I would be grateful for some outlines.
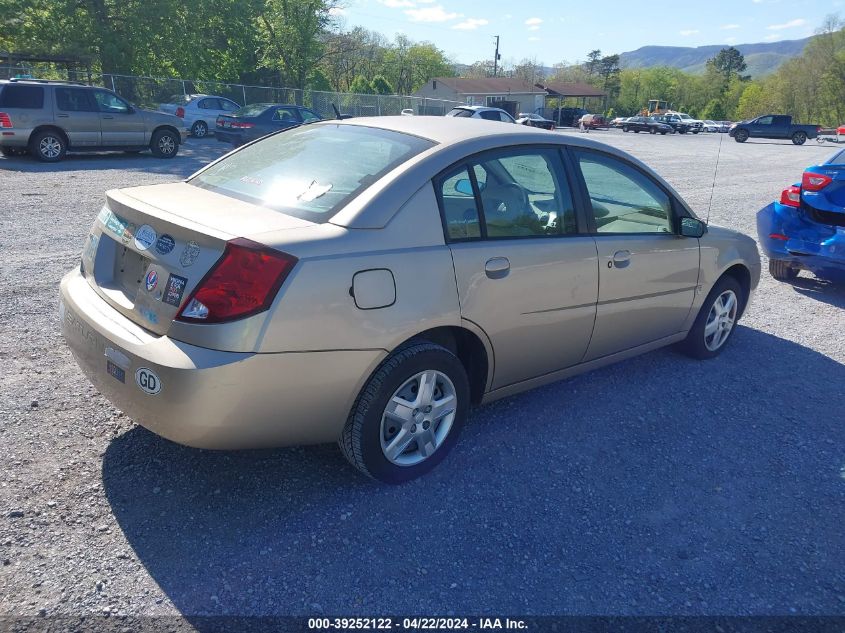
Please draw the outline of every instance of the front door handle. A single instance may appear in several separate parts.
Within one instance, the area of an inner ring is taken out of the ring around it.
[[[113,119],[114,117],[109,115],[105,115],[101,117],[104,119]]]
[[[614,253],[612,260],[612,265],[618,268],[622,268],[627,267],[630,263],[631,256],[631,252],[627,250],[621,250]]]
[[[510,268],[510,261],[505,257],[495,257],[488,260],[485,265],[485,272],[488,277],[492,279],[497,279],[502,278],[508,275]]]
[[[69,114],[59,113],[56,116],[59,118],[69,118]]]

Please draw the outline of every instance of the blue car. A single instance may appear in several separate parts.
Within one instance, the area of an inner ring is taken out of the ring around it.
[[[800,184],[795,184],[783,190],[780,200],[761,209],[757,215],[757,229],[760,243],[769,260],[769,269],[772,276],[779,280],[790,280],[795,278],[801,270],[807,270],[822,278],[842,278],[845,274],[845,150],[841,150],[822,165],[809,167],[803,174]]]

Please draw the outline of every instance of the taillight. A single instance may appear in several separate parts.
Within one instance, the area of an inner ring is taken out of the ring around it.
[[[251,316],[269,308],[282,284],[297,262],[297,258],[244,238],[238,238],[228,242],[222,256],[196,287],[177,316],[177,320],[185,322],[220,323]]]
[[[12,123],[9,114],[4,112],[0,112],[0,128],[13,128]]]
[[[233,128],[242,129],[246,129],[254,127],[255,123],[241,122],[235,121],[231,123],[231,127]]]
[[[801,187],[793,185],[783,190],[781,195],[780,204],[792,207],[800,207],[800,203]]]
[[[223,119],[219,117],[216,120],[216,126],[219,127],[223,127]]]
[[[807,191],[818,191],[822,189],[832,182],[832,178],[823,174],[821,174],[810,172],[803,172],[801,188]]]
[[[185,109],[181,106],[180,106],[176,108],[176,113],[175,111],[176,116],[180,118],[184,118],[185,114]]]

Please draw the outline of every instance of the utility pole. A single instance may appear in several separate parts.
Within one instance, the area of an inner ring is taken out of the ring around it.
[[[496,41],[495,53],[494,58],[494,68],[493,77],[497,77],[498,61],[500,59],[499,50],[499,42],[500,36],[496,35],[495,37]]]

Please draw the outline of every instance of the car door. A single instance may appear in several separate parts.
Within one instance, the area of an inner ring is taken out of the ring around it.
[[[572,149],[585,196],[583,200],[588,210],[599,258],[599,290],[595,327],[585,360],[592,360],[680,333],[690,311],[698,282],[699,268],[699,244],[697,239],[677,235],[676,203],[659,183],[635,165],[606,153],[585,149]]]
[[[102,140],[102,146],[141,146],[147,144],[144,115],[134,108],[127,102],[113,93],[105,90],[94,90],[94,97],[100,113]]]
[[[773,129],[773,116],[764,116],[755,120],[748,126],[749,136],[752,137],[759,137],[766,138],[770,137]]]
[[[451,249],[463,319],[473,322],[488,335],[495,354],[493,389],[498,388],[578,364],[585,354],[594,322],[598,284],[597,255],[594,241],[586,232],[586,220],[576,217],[569,183],[564,173],[559,152],[556,148],[524,147],[481,154],[453,168],[434,181],[448,243]]]
[[[781,139],[789,138],[791,135],[791,118],[783,115],[777,115],[772,117],[772,124],[771,133],[773,137]]]
[[[55,97],[56,121],[67,134],[70,147],[88,147],[101,145],[101,115],[89,89],[83,88],[56,86],[54,90]]]
[[[277,107],[272,117],[272,122],[275,129],[282,129],[298,125],[302,122],[297,107]]]

